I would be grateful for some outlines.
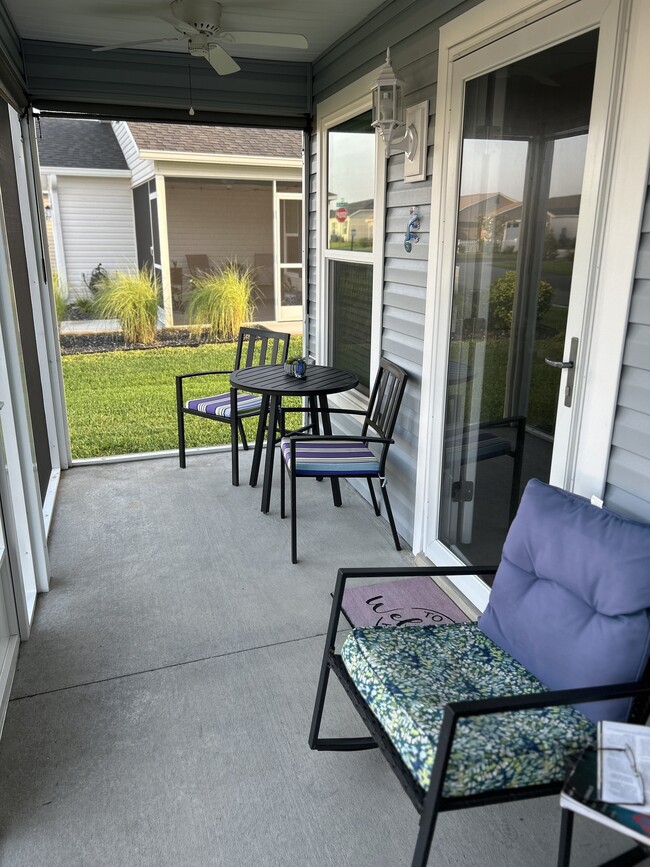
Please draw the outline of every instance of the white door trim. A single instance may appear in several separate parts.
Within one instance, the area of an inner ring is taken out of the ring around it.
[[[577,469],[581,462],[594,460],[597,449],[594,438],[609,441],[611,427],[586,434],[585,412],[592,407],[587,394],[594,382],[592,365],[617,369],[598,386],[599,405],[606,404],[613,417],[641,212],[641,205],[635,209],[637,231],[622,242],[627,248],[623,273],[619,268],[615,291],[606,292],[601,265],[614,248],[606,230],[585,242],[590,227],[592,233],[602,225],[614,233],[616,213],[632,201],[636,205],[645,189],[647,155],[633,176],[626,154],[628,187],[617,186],[617,201],[612,201],[613,181],[623,144],[627,148],[630,137],[621,127],[627,113],[618,106],[630,100],[630,91],[638,97],[638,85],[629,87],[632,69],[626,70],[627,20],[632,3],[628,0],[579,0],[569,3],[552,0],[531,0],[523,5],[517,0],[489,0],[440,29],[437,119],[434,149],[429,270],[425,327],[422,394],[413,550],[441,563],[453,562],[453,555],[437,541],[448,343],[453,278],[455,218],[458,194],[464,81],[461,74],[452,74],[454,62],[467,69],[474,63],[481,75],[480,62],[472,57],[476,50],[535,21],[550,45],[600,26],[596,95],[590,128],[590,149],[601,151],[591,160],[592,182],[587,178],[581,219],[582,253],[577,248],[573,279],[590,286],[593,321],[580,323],[581,328],[593,327],[593,335],[600,334],[596,323],[606,308],[610,313],[598,326],[607,327],[608,339],[586,341],[576,391],[576,407],[570,431],[559,432],[572,442],[570,456],[575,460],[569,483],[552,476],[552,481],[585,493],[594,493],[593,486],[586,492],[582,478],[578,486]],[[502,43],[488,54],[494,57],[494,69],[512,61]],[[597,470],[604,485],[606,458]],[[635,15],[639,19],[647,14],[635,2]],[[616,231],[619,257],[622,236]],[[640,135],[642,146],[647,149],[648,138]],[[611,306],[618,305],[617,316],[612,318]],[[548,16],[551,12],[559,13],[552,21]],[[544,50],[543,42],[534,50]]]

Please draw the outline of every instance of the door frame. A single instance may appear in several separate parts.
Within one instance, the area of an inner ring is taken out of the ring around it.
[[[460,65],[477,67],[466,79],[512,62],[531,51],[511,49],[509,53],[493,43],[532,25],[543,34],[535,52],[599,26],[599,48],[572,291],[583,292],[584,301],[578,322],[573,316],[567,324],[567,337],[582,336],[572,410],[558,414],[557,440],[562,460],[554,459],[550,482],[585,495],[603,494],[647,179],[650,123],[638,109],[645,95],[650,66],[642,35],[650,33],[650,14],[639,0],[518,0],[487,0],[441,29],[436,114],[442,121],[435,126],[431,226],[423,364],[423,376],[413,550],[440,565],[458,565],[459,560],[438,538],[447,360],[455,254],[454,244],[459,186],[464,81],[458,73]],[[490,590],[479,578],[469,577],[456,585],[480,610],[486,605]],[[491,67],[481,63],[481,48],[493,58]]]
[[[282,261],[282,235],[281,202],[291,200],[302,202],[303,197],[302,193],[278,191],[276,181],[273,181],[273,229],[275,317],[277,321],[300,321],[302,317],[305,281],[305,274],[303,265],[304,255],[304,236],[301,241],[301,261],[292,263]],[[301,303],[297,305],[282,306],[282,270],[285,268],[301,270]],[[301,212],[299,224],[302,230],[304,227],[304,217],[301,207]]]

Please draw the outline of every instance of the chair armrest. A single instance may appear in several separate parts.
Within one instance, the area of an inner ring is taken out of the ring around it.
[[[305,412],[323,415],[323,414],[332,415],[337,414],[354,415],[366,417],[366,410],[357,410],[338,408],[327,408],[329,409],[302,407],[280,407],[280,413],[283,415],[287,413]]]
[[[386,444],[386,445],[394,443],[393,439],[389,438],[363,435],[350,436],[328,435],[305,435],[301,436],[297,435],[287,434],[286,437],[293,443],[306,441],[310,442],[319,441],[334,441],[357,442],[370,442]]]
[[[189,378],[212,375],[223,375],[230,374],[234,371],[230,370],[215,370],[213,371],[208,371],[176,375],[176,379],[177,381]]]

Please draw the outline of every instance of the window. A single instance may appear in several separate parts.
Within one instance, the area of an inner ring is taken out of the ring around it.
[[[327,306],[328,315],[324,323],[328,333],[327,353],[329,364],[354,372],[359,378],[359,390],[366,395],[369,390],[373,334],[374,259],[376,247],[375,205],[376,173],[376,136],[371,124],[371,111],[365,110],[327,127],[326,144],[327,161],[326,170],[326,228],[324,273],[327,287],[323,301]]]

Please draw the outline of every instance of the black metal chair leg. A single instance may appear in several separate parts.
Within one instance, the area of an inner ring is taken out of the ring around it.
[[[248,451],[249,447],[242,419],[239,417],[237,424],[239,433],[243,448],[246,451]]]
[[[182,380],[176,379],[176,402],[177,414],[178,432],[179,454],[179,462],[180,468],[186,468],[185,438],[184,421],[183,405],[182,384]]]
[[[381,489],[382,495],[394,541],[397,550],[401,550],[401,546],[394,519],[388,495],[387,489],[385,484],[381,484]]]
[[[376,516],[380,516],[380,510],[379,505],[377,501],[371,477],[367,479],[371,499],[374,510]]]
[[[560,867],[569,867],[572,836],[574,817],[574,811],[562,808],[560,836],[557,865]]]
[[[285,500],[286,498],[286,477],[285,479],[286,467],[284,459],[281,453],[280,458],[281,463],[280,470],[280,516],[283,520],[286,516]]]
[[[262,399],[254,450],[253,458],[249,483],[251,487],[255,487],[258,481],[261,458],[264,440],[268,424],[269,402],[269,397],[265,395]]]
[[[238,427],[237,404],[237,393],[235,389],[231,388],[230,393],[231,421],[230,427],[231,429],[231,463],[232,485],[239,486],[239,466],[238,443],[237,431]]]
[[[291,561],[294,565],[298,562],[297,555],[297,517],[296,494],[296,476],[292,469],[290,481],[291,485]]]

